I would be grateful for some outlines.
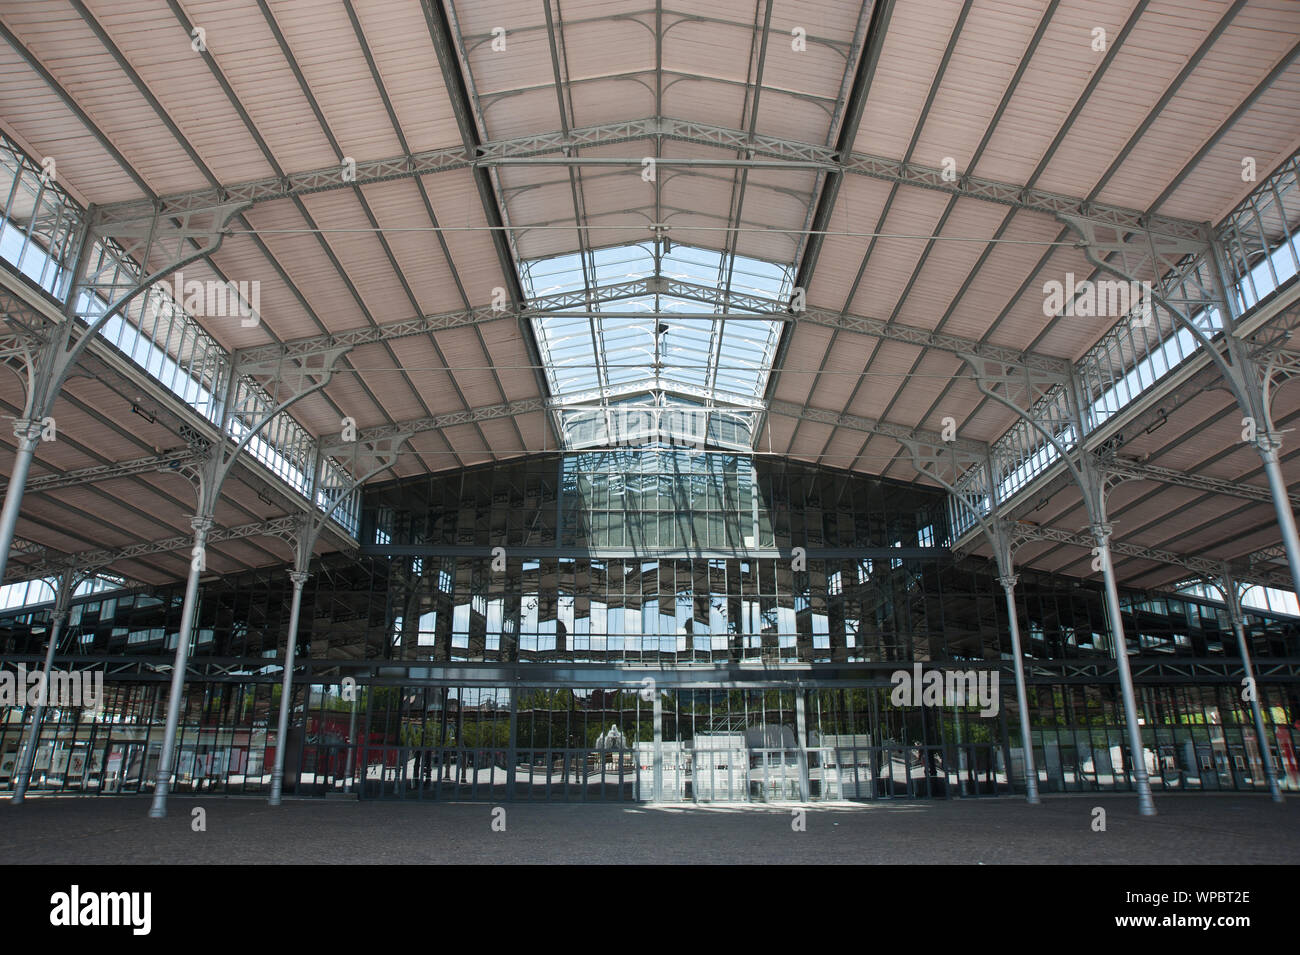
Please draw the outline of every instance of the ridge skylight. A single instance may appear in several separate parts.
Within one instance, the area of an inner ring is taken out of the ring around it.
[[[790,295],[791,267],[696,247],[645,242],[527,261],[520,269],[528,298],[567,293],[585,293],[586,309],[568,307],[532,317],[559,428],[568,448],[665,441],[748,449],[759,419],[782,323],[759,313],[667,293],[668,284],[647,287],[638,280],[660,279],[779,301]],[[699,424],[683,428],[680,423],[693,419]]]

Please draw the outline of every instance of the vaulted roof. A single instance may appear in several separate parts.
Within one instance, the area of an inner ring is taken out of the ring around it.
[[[422,422],[391,474],[405,476],[619,438],[609,409],[629,401],[715,408],[733,446],[744,434],[789,457],[906,480],[918,479],[913,460],[890,430],[939,432],[951,418],[964,440],[996,443],[1016,417],[980,391],[961,349],[979,345],[1073,363],[1085,358],[1117,321],[1044,313],[1044,282],[1095,273],[1058,211],[1217,226],[1300,145],[1300,21],[1290,0],[885,0],[867,3],[715,0],[704,8],[643,0],[402,0],[174,0],[29,0],[0,9],[0,130],[35,163],[55,158],[58,184],[85,207],[148,200],[169,211],[216,197],[251,199],[213,255],[184,268],[186,279],[258,282],[258,322],[198,317],[199,326],[226,353],[337,334],[355,341],[327,385],[289,409],[309,437]],[[59,552],[185,533],[189,490],[153,473],[33,493],[18,533]],[[1154,548],[1235,558],[1275,540],[1270,505],[1148,481],[1116,492],[1117,532]],[[120,369],[68,385],[64,443],[40,447],[35,478],[183,446],[176,420],[166,427],[124,410],[154,386]],[[1258,463],[1220,391],[1190,399],[1133,447],[1151,464],[1258,486]],[[233,482],[220,519],[238,525],[284,512],[275,494]],[[266,563],[282,548],[250,537],[218,548],[217,570]],[[1077,546],[1039,543],[1022,552],[1039,567],[1078,572],[1089,556]],[[1062,488],[1035,512],[1078,531],[1078,493]],[[184,554],[162,555],[125,568],[143,580],[165,579],[183,570]],[[1136,584],[1166,584],[1177,570],[1137,561],[1120,572]],[[1282,428],[1300,415],[1300,399],[1283,388],[1276,413]],[[0,396],[6,414],[21,408],[21,383],[6,375]],[[717,292],[686,299],[669,287],[682,280]],[[384,328],[428,319],[417,332],[390,336]],[[1286,236],[1295,224],[1283,210],[1272,234]],[[1226,509],[1236,531],[1225,543],[1218,521]],[[1300,478],[1300,461],[1284,451],[1286,474]]]

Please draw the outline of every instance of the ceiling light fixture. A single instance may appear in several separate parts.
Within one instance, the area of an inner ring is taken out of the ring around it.
[[[138,404],[132,403],[130,407],[131,412],[143,418],[151,424],[156,423],[156,415],[144,409]]]
[[[1168,419],[1167,413],[1163,407],[1157,410],[1158,419],[1150,425],[1144,430],[1144,434],[1150,435],[1164,426]]]

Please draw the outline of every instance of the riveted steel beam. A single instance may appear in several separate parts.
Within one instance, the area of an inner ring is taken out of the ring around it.
[[[256,203],[458,169],[477,168],[535,157],[558,163],[585,161],[574,150],[658,138],[722,149],[739,158],[712,160],[727,165],[743,165],[756,159],[783,161],[791,168],[828,167],[848,173],[1052,215],[1078,215],[1123,228],[1152,230],[1163,235],[1197,238],[1201,224],[1173,217],[1153,215],[1137,210],[880,156],[851,152],[842,155],[836,148],[695,121],[664,117],[650,117],[568,129],[476,144],[471,136],[457,146],[371,160],[357,160],[354,167],[342,164],[160,197],[158,212],[175,215],[204,210],[226,202]],[[104,206],[103,216],[138,216],[145,203],[131,201]],[[458,80],[459,65],[449,39],[446,52]]]
[[[957,355],[970,354],[1012,368],[1024,368],[1059,379],[1068,373],[1071,364],[1064,359],[874,318],[811,307],[792,313],[785,302],[738,292],[725,293],[715,287],[664,278],[647,277],[594,289],[536,297],[526,301],[523,308],[487,306],[423,316],[288,341],[282,344],[248,347],[238,353],[242,362],[271,362],[283,357],[299,357],[326,352],[344,345],[357,346],[505,319],[530,318],[544,319],[552,315],[587,315],[591,306],[656,295],[698,302],[726,309],[729,319],[762,318],[773,321],[820,325]],[[647,312],[636,314],[649,321],[659,317],[688,319],[695,316]]]
[[[1109,543],[1110,550],[1122,556],[1182,567],[1201,575],[1217,578],[1224,570],[1225,562],[1220,559],[1185,555],[1129,542],[1111,539]],[[1020,521],[1014,524],[1014,532],[1017,538],[1028,541],[1047,541],[1079,547],[1091,552],[1096,549],[1096,541],[1092,535]],[[1247,562],[1229,564],[1235,578],[1240,582],[1294,590],[1289,572],[1263,570],[1257,565],[1253,567]]]

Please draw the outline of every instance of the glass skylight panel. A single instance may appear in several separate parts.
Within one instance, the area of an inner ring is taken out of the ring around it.
[[[573,253],[547,259],[535,260],[523,264],[521,272],[530,296],[543,296],[561,292],[568,292],[582,289],[585,284],[581,254]]]
[[[720,356],[716,373],[716,388],[721,391],[744,393],[747,388],[757,397],[765,390],[780,329],[780,322],[731,321],[722,323]]]
[[[593,250],[592,257],[594,264],[594,274],[596,287],[606,287],[634,279],[652,276],[655,272],[654,254],[653,247],[645,245],[636,245]]]
[[[553,398],[560,402],[563,432],[571,446],[627,441],[641,432],[621,432],[618,425],[592,407],[610,408],[612,402],[629,399],[722,408],[703,430],[709,442],[734,447],[760,410],[782,324],[747,312],[735,319],[721,304],[720,290],[780,303],[790,294],[791,268],[692,246],[672,245],[657,258],[653,242],[567,254],[523,263],[520,270],[530,299],[561,296],[564,304],[532,319]],[[697,287],[671,296],[663,286],[619,288],[656,277]],[[563,411],[566,398],[582,403],[582,410]]]

